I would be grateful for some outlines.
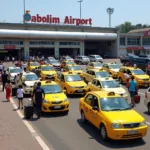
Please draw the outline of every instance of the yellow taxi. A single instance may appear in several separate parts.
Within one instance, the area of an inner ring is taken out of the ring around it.
[[[89,92],[82,98],[80,100],[79,106],[79,110],[81,114],[81,119],[83,123],[87,123],[85,122],[88,121],[94,125],[94,126],[100,130],[100,135],[103,140],[111,139],[116,140],[123,140],[140,138],[145,137],[147,133],[148,127],[145,120],[140,114],[130,107],[126,100],[119,95],[113,92],[95,91],[93,92]]]
[[[77,64],[75,62],[70,60],[71,61],[62,61],[61,64],[61,68],[65,68],[67,65],[71,65],[75,64],[73,65]]]
[[[40,68],[41,70],[40,75],[42,80],[45,80],[55,78],[55,77],[57,74],[57,73],[53,67],[54,66],[48,65],[41,65]]]
[[[118,73],[118,78],[120,83],[126,83],[127,81],[126,76],[125,78],[125,74],[129,75],[129,79],[131,76],[134,76],[135,79],[139,87],[140,86],[149,86],[150,84],[150,79],[148,75],[140,69],[139,68],[129,67],[124,66],[122,67],[121,67]]]
[[[94,79],[90,82],[89,82],[88,86],[90,91],[104,91],[108,92],[113,91],[126,99],[128,99],[128,92],[121,86],[123,85],[120,85],[117,81],[112,78],[96,78]]]
[[[118,77],[118,73],[121,66],[122,65],[119,65],[115,63],[107,63],[103,64],[103,69],[104,69],[109,72],[112,76],[112,77],[116,79]]]
[[[27,65],[27,70],[30,71],[31,71],[36,68],[40,66],[41,65],[37,62],[29,62]]]
[[[56,82],[60,85],[62,89],[66,90],[66,94],[68,95],[81,94],[83,95],[87,93],[88,92],[88,88],[87,84],[83,81],[79,75],[71,72],[63,72],[59,74],[58,75],[55,79]]]
[[[85,82],[90,82],[92,79],[97,78],[104,78],[112,76],[105,70],[101,69],[87,69],[89,70],[85,70],[87,71],[82,73],[82,77]]]
[[[89,62],[86,68],[87,69],[102,69],[103,66],[102,63],[98,62]]]
[[[81,78],[82,76],[83,71],[79,65],[73,65],[75,64],[71,65],[67,65],[64,69],[65,73],[67,71],[68,72],[72,72],[80,75]]]
[[[44,90],[45,94],[45,99],[43,100],[42,107],[42,112],[64,112],[68,113],[69,109],[69,100],[64,93],[65,91],[64,92],[61,88],[56,82],[52,81],[41,81],[41,88]],[[37,81],[34,85],[34,89],[37,85]],[[35,100],[33,97],[33,101],[35,102]]]

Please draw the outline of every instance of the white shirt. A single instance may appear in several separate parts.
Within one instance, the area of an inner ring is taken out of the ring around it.
[[[124,73],[124,75],[125,79],[129,79],[130,77],[131,76],[126,73]]]
[[[24,62],[22,65],[22,69],[26,68],[26,64]]]
[[[1,63],[0,67],[1,71],[3,69],[3,65]]]
[[[17,89],[17,97],[19,98],[23,98],[23,91],[24,93],[23,89],[19,89],[21,88]]]

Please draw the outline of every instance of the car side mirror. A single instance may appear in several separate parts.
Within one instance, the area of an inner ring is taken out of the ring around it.
[[[92,109],[95,110],[99,111],[99,108],[97,106],[93,106]]]

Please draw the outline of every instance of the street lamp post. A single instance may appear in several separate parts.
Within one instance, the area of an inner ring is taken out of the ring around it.
[[[23,23],[25,23],[25,19],[24,18],[26,6],[26,2],[27,1],[23,0],[24,11],[23,16]]]
[[[80,20],[82,16],[82,8],[81,3],[84,1],[82,0],[78,1],[80,4]]]
[[[111,27],[111,15],[113,14],[114,10],[114,8],[109,8],[111,7],[107,8],[107,12],[109,15],[109,27]]]

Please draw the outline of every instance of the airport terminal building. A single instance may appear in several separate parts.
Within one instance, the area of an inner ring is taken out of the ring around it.
[[[47,56],[53,56],[58,57],[62,55],[71,55],[69,56],[83,55],[98,54],[103,57],[107,55],[111,57],[119,57],[119,33],[118,29],[114,28],[110,28],[92,27],[92,19],[82,19],[82,20],[66,17],[63,24],[60,25],[59,18],[55,18],[51,16],[42,17],[37,15],[32,17],[28,14],[26,17],[26,20],[30,20],[33,22],[17,23],[0,23],[0,59],[2,59],[6,56],[11,56],[9,57],[15,56],[18,58],[23,58],[27,56],[38,56],[42,55]]]

